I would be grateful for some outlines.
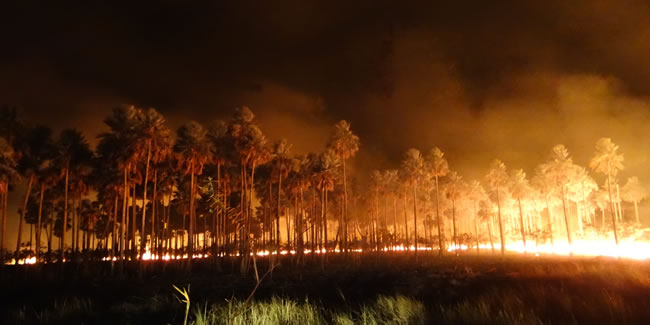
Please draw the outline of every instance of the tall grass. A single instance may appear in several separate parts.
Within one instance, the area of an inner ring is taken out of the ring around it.
[[[223,304],[204,305],[197,307],[194,311],[194,324],[199,325],[243,325],[300,324],[365,324],[369,325],[380,324],[426,324],[426,312],[422,303],[404,296],[391,297],[379,296],[375,303],[354,308],[343,311],[336,311],[324,308],[319,304],[307,300],[298,302],[294,300],[275,297],[268,301],[254,301],[248,304],[235,300],[230,300]]]

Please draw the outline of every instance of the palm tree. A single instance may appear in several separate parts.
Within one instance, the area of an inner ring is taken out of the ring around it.
[[[328,149],[318,157],[318,162],[312,171],[312,176],[317,187],[321,192],[321,210],[322,234],[321,238],[324,242],[321,262],[323,266],[328,250],[328,233],[327,224],[328,192],[333,191],[338,177],[337,170],[340,166],[341,162],[339,157],[332,149]]]
[[[127,230],[128,222],[127,224],[128,213],[127,206],[130,195],[129,192],[129,174],[135,169],[139,156],[136,146],[137,141],[136,136],[138,110],[133,106],[121,106],[113,109],[112,114],[103,121],[110,128],[110,132],[101,134],[98,148],[103,146],[108,150],[102,150],[106,156],[103,159],[111,159],[121,171],[122,185],[122,216],[120,224],[120,238],[119,242],[120,250],[120,274],[122,271],[125,258],[125,253]]]
[[[18,179],[19,175],[16,169],[15,154],[13,148],[4,137],[0,137],[0,213],[1,221],[0,225],[2,228],[0,232],[0,263],[4,265],[4,247],[6,227],[7,207],[7,200],[9,189],[9,185]]]
[[[501,197],[505,188],[507,187],[508,180],[508,176],[505,164],[498,159],[493,161],[489,170],[485,177],[491,192],[495,194],[497,203],[498,218],[501,247],[501,254],[504,255],[505,253],[505,240],[503,232],[503,225],[501,213]]]
[[[278,254],[280,247],[280,220],[282,185],[283,177],[288,177],[290,159],[289,157],[292,146],[288,143],[286,139],[282,139],[275,143],[273,150],[273,157],[272,163],[274,167],[274,171],[277,176],[278,181],[277,192],[277,203],[275,216],[276,218],[276,254]]]
[[[271,157],[271,152],[267,144],[267,140],[265,136],[255,120],[255,116],[249,108],[245,106],[237,109],[231,123],[229,132],[232,139],[235,151],[238,152],[241,171],[241,194],[240,207],[241,215],[244,216],[244,225],[241,236],[242,238],[246,237],[246,240],[242,241],[242,256],[248,256],[250,248],[250,238],[252,215],[252,200],[254,188],[254,177],[256,167],[267,162]],[[248,271],[249,258],[242,258],[241,271],[243,273]],[[250,166],[250,179],[247,171]]]
[[[216,250],[219,245],[219,240],[223,246],[225,239],[225,234],[226,214],[227,208],[226,204],[225,189],[222,183],[222,169],[231,158],[230,156],[233,152],[232,144],[229,140],[228,133],[228,126],[226,122],[218,120],[212,123],[208,129],[207,139],[211,142],[212,155],[212,159],[216,167],[216,195],[214,198],[219,205],[216,211],[215,219],[218,219],[215,231],[217,235],[217,244],[215,247],[214,255],[218,253]]]
[[[27,212],[27,202],[32,189],[33,183],[41,180],[41,176],[49,169],[55,156],[55,150],[52,138],[52,133],[49,128],[42,126],[27,129],[22,137],[17,140],[18,145],[21,149],[21,156],[18,162],[18,169],[21,174],[28,178],[28,183],[24,201],[19,221],[17,237],[16,255],[19,253],[21,241],[23,220]],[[40,212],[37,220],[38,228],[36,229],[37,245],[37,252],[40,245]],[[41,182],[42,187],[41,193],[45,183]]]
[[[189,197],[188,256],[192,257],[194,246],[194,234],[196,218],[195,213],[195,199],[197,195],[195,177],[202,174],[203,167],[209,160],[211,156],[211,147],[209,142],[206,137],[207,131],[202,125],[197,122],[192,121],[178,128],[176,142],[174,146],[174,151],[177,155],[178,164],[177,169],[190,176]]]
[[[378,170],[373,170],[371,173],[371,185],[373,193],[374,208],[372,209],[373,213],[371,214],[370,227],[370,237],[371,243],[374,243],[374,247],[377,252],[379,251],[379,247],[377,231],[379,221],[379,202],[380,192],[384,192],[386,186],[384,177],[383,173]]]
[[[554,230],[553,226],[554,222],[553,211],[554,204],[552,204],[554,198],[554,194],[556,187],[553,179],[553,175],[551,175],[549,170],[547,170],[542,164],[536,168],[534,176],[532,182],[537,190],[541,193],[545,200],[546,208],[548,215],[548,221],[547,226],[549,237],[550,235],[551,246],[554,246]]]
[[[342,161],[343,179],[343,218],[344,224],[343,229],[344,247],[342,247],[347,254],[348,246],[347,242],[348,238],[348,205],[347,184],[346,163],[347,159],[353,157],[359,149],[360,143],[359,137],[350,130],[350,125],[346,120],[341,120],[335,125],[334,132],[330,139],[328,147],[332,148]]]
[[[639,224],[640,222],[638,210],[638,202],[646,198],[647,196],[647,191],[644,187],[640,185],[638,177],[630,177],[625,184],[622,189],[622,198],[629,202],[633,202],[635,211],[636,223]]]
[[[64,178],[64,206],[62,224],[63,225],[61,237],[61,263],[64,259],[65,241],[67,220],[68,214],[69,190],[71,170],[80,171],[81,165],[89,162],[92,155],[87,141],[79,131],[72,129],[66,129],[60,133],[57,145],[58,149],[57,163],[56,164]]]
[[[392,239],[391,246],[395,246],[395,240],[397,236],[397,200],[399,188],[399,171],[395,169],[391,170],[385,170],[383,173],[384,187],[386,199],[388,198],[388,196],[392,197],[393,213],[393,218],[392,222],[393,224]]]
[[[532,189],[529,184],[525,173],[522,169],[519,169],[514,171],[511,175],[510,182],[510,190],[513,196],[517,199],[519,214],[520,231],[524,248],[524,253],[526,253],[526,240],[524,222],[522,206],[521,202],[522,198],[526,198],[531,195]]]
[[[453,172],[449,172],[448,178],[449,180],[445,186],[444,192],[451,201],[452,205],[452,238],[456,253],[457,255],[458,253],[457,230],[456,225],[456,201],[460,198],[462,193],[466,190],[467,184],[462,180],[462,176],[458,175],[456,171],[451,171]],[[442,247],[440,247],[440,251],[442,251]],[[440,237],[440,231],[438,236]],[[441,242],[440,238],[439,242]]]
[[[56,181],[56,171],[53,167],[53,161],[56,157],[56,149],[52,135],[52,130],[46,127],[38,127],[31,130],[28,144],[31,148],[33,161],[33,164],[38,165],[36,168],[36,175],[38,183],[40,183],[40,195],[38,207],[38,215],[36,225],[36,260],[39,261],[41,241],[43,198],[46,188],[53,186]]]
[[[569,156],[568,150],[563,145],[559,144],[554,146],[551,153],[551,159],[546,163],[541,165],[544,174],[548,174],[556,188],[559,188],[560,198],[561,198],[568,243],[572,247],[572,241],[571,232],[568,219],[567,202],[567,186],[574,181],[578,171],[578,167],[574,165],[572,160]]]
[[[142,221],[140,232],[140,252],[142,257],[144,253],[146,242],[146,233],[145,228],[147,192],[149,177],[150,161],[156,164],[166,158],[170,154],[172,141],[170,131],[166,124],[165,118],[153,108],[150,108],[145,111],[139,111],[136,130],[138,134],[136,140],[143,149],[137,151],[146,151],[145,160],[144,188],[142,210]],[[154,225],[155,217],[152,213],[152,220],[151,239],[153,244],[155,232]]]
[[[609,197],[610,207],[610,212],[612,217],[613,229],[616,245],[620,244],[619,242],[617,230],[616,217],[614,213],[614,208],[611,190],[612,184],[616,182],[616,178],[618,171],[623,170],[623,155],[618,153],[618,146],[613,143],[610,138],[602,138],[597,141],[595,154],[589,164],[591,168],[600,173],[605,174]]]
[[[577,216],[578,226],[581,233],[583,232],[583,219],[590,220],[590,213],[588,210],[589,203],[587,199],[593,191],[598,190],[598,185],[589,175],[586,169],[583,167],[576,165],[574,176],[570,181],[567,187],[567,197],[576,203]],[[579,209],[581,205],[582,209]]]
[[[439,207],[439,177],[445,176],[449,171],[448,164],[445,158],[444,159],[444,154],[439,148],[435,147],[431,151],[427,157],[427,166],[435,180],[436,194],[436,214],[438,231],[439,251],[439,255],[443,254],[442,228]]]
[[[477,254],[480,250],[480,241],[479,222],[478,224],[479,217],[478,212],[478,206],[483,202],[487,201],[487,195],[483,187],[479,181],[475,180],[470,183],[468,193],[468,199],[472,204],[473,211],[474,225],[476,236]]]
[[[417,192],[418,184],[421,180],[424,170],[424,160],[419,150],[412,148],[408,149],[402,162],[402,169],[406,178],[407,182],[410,186],[412,190],[413,196],[414,229],[414,235],[415,255],[417,259],[418,244],[417,225]]]

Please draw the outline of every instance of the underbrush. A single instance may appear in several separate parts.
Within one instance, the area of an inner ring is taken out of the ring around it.
[[[208,275],[194,274],[185,278],[163,277],[131,282],[110,281],[94,283],[94,289],[83,288],[84,284],[54,288],[36,284],[20,292],[26,297],[38,297],[39,301],[22,299],[4,305],[0,323],[13,324],[233,324],[550,324],[625,324],[650,323],[650,264],[610,259],[595,260],[500,258],[449,258],[424,259],[419,265],[405,263],[375,264],[367,263],[362,267],[347,269],[333,263],[324,274],[320,269],[300,271],[282,270],[262,284],[252,300],[245,300],[251,289],[251,280],[233,275]],[[192,292],[186,299],[171,287],[173,282],[191,284]]]

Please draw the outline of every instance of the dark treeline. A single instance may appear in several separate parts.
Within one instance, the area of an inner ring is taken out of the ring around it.
[[[180,127],[174,136],[162,115],[155,110],[124,106],[116,108],[104,121],[109,131],[101,135],[94,151],[80,132],[69,128],[55,135],[49,127],[31,125],[13,108],[0,109],[0,175],[1,253],[3,262],[30,260],[37,263],[52,263],[66,260],[80,262],[110,259],[119,261],[182,256],[249,256],[294,252],[299,264],[305,254],[319,255],[324,266],[328,254],[411,250],[417,256],[418,249],[445,252],[461,246],[477,252],[489,243],[490,251],[504,252],[509,242],[521,243],[525,247],[546,243],[569,242],[583,238],[612,238],[617,244],[622,237],[630,237],[640,224],[637,203],[647,195],[635,176],[619,187],[619,173],[623,168],[623,156],[609,138],[599,139],[590,167],[603,180],[600,187],[586,168],[574,163],[564,145],[553,147],[549,160],[539,165],[530,181],[523,170],[507,171],[504,162],[494,160],[483,181],[466,181],[450,168],[442,150],[435,148],[426,154],[409,148],[399,169],[372,172],[366,185],[349,172],[349,162],[360,148],[360,141],[345,120],[334,124],[326,149],[317,153],[294,155],[286,139],[271,143],[265,136],[249,107],[237,108],[229,121],[215,121],[205,125],[192,121]],[[18,183],[27,184],[21,200],[15,248],[6,241],[7,196]],[[624,217],[623,201],[634,205],[634,217]],[[241,272],[249,271],[251,258],[241,258]]]

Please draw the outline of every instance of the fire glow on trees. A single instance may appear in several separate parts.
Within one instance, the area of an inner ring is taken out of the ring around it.
[[[41,128],[31,128],[13,119],[30,141],[5,135],[0,190],[17,183],[11,176],[19,173],[21,163],[48,167],[30,169],[28,188],[20,221],[38,231],[30,231],[28,243],[17,242],[15,254],[2,259],[5,264],[31,264],[42,262],[98,260],[109,261],[186,260],[228,256],[319,255],[338,254],[430,252],[440,254],[518,253],[532,255],[604,256],[643,259],[650,259],[650,229],[644,228],[638,204],[647,194],[635,176],[619,186],[624,157],[610,138],[599,139],[588,169],[575,163],[564,145],[553,146],[548,159],[535,168],[532,179],[522,169],[509,170],[504,162],[495,159],[481,180],[466,181],[438,147],[426,155],[411,147],[399,169],[345,172],[345,160],[352,160],[361,143],[348,122],[337,122],[324,152],[292,156],[286,139],[275,143],[268,141],[249,107],[238,109],[230,122],[218,121],[205,128],[195,121],[180,128],[174,141],[163,116],[152,109],[144,110],[129,106],[116,108],[106,122],[111,131],[103,134],[94,153],[81,134],[65,130],[57,142]],[[0,201],[6,200],[7,190],[2,190]],[[633,217],[624,213],[633,207]],[[242,261],[242,272],[250,266]],[[371,180],[364,183],[364,172]]]

